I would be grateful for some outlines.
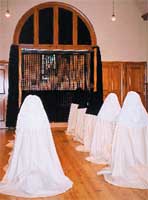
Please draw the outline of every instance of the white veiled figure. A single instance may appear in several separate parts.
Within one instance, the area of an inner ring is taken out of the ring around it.
[[[98,113],[102,103],[101,97],[99,93],[98,92],[90,91],[90,95],[88,101],[88,106],[86,112],[84,116],[83,133],[83,144],[77,146],[76,149],[78,151],[85,152],[89,152],[90,150],[93,135],[96,122],[97,116]]]
[[[106,164],[110,163],[111,153],[112,143],[114,132],[116,121],[121,109],[117,96],[115,93],[110,93],[105,99],[103,104],[98,114],[94,131],[91,145],[90,154],[86,159],[88,161],[99,164]]]
[[[79,142],[82,143],[84,142],[83,138],[84,140],[84,133],[83,129],[84,127],[84,123],[86,108],[78,108],[77,113],[77,118],[75,130],[74,134],[74,138],[73,138],[74,140]]]
[[[78,105],[79,104],[72,103],[70,107],[70,110],[68,120],[68,126],[66,132],[66,134],[71,135],[73,135],[75,131],[77,117]]]
[[[122,109],[116,125],[115,133],[113,141],[112,152],[112,159],[111,166],[97,173],[99,174],[103,174],[106,181],[114,185],[125,187],[143,189],[148,189],[148,115],[142,103],[139,95],[135,92],[131,91],[127,95],[124,101]]]
[[[95,127],[96,123],[97,117],[96,115],[88,114],[86,113],[84,116],[84,120],[83,131],[82,129],[83,133],[83,143],[85,144],[77,146],[76,149],[78,151],[85,152],[89,152],[90,150],[92,140]]]
[[[66,191],[72,187],[72,183],[69,178],[65,176],[58,157],[52,135],[48,119],[43,107],[42,103],[39,97],[32,95],[28,95],[25,99],[21,107],[20,111],[18,115],[16,129],[16,137],[14,147],[8,167],[5,175],[0,183],[0,193],[16,196],[33,198],[34,197],[43,197],[55,195],[60,194]]]

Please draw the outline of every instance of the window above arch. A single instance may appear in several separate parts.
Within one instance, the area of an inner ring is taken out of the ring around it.
[[[34,22],[33,24],[34,19],[34,15],[31,15],[24,24],[21,30],[19,38],[19,43],[22,44],[20,43],[25,44],[33,44],[34,40]]]
[[[16,27],[13,40],[14,44],[18,44],[21,46],[29,46],[37,48],[67,49],[71,48],[72,49],[86,49],[90,48],[96,44],[96,38],[94,30],[91,24],[86,16],[85,16],[76,9],[68,4],[55,2],[50,2],[48,3],[40,4],[32,8],[25,13],[19,21]]]
[[[40,10],[39,11],[39,18],[38,22],[39,28],[39,44],[53,44],[53,19],[54,21],[53,12],[53,8],[45,8]]]

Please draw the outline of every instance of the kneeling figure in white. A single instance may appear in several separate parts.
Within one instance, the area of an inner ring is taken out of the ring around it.
[[[110,93],[105,99],[103,104],[97,116],[96,123],[93,135],[93,137],[91,145],[90,156],[85,159],[89,161],[90,161],[94,163],[103,164],[108,164],[110,163],[111,153],[112,143],[114,132],[116,121],[121,109],[117,96],[115,93]]]
[[[58,157],[52,135],[48,119],[43,107],[41,100],[37,96],[33,95],[28,95],[25,99],[21,107],[20,111],[18,115],[16,129],[16,137],[14,147],[8,167],[5,175],[0,183],[0,193],[16,196],[27,197],[43,197],[55,195],[62,193],[66,191],[72,187],[72,183],[69,178],[65,176]]]
[[[117,123],[114,136],[112,150],[112,159],[111,166],[100,171],[98,174],[103,174],[106,181],[112,184],[124,187],[143,189],[148,189],[148,115],[142,103],[139,95],[135,92],[131,91],[127,95],[124,101],[122,109],[119,117]]]

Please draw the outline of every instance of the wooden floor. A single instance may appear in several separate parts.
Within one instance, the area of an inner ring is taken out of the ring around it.
[[[44,198],[33,198],[36,200],[94,200],[148,200],[148,190],[129,189],[125,188],[117,187],[109,184],[105,182],[103,176],[96,176],[96,172],[104,166],[92,164],[88,162],[83,159],[89,154],[75,151],[75,147],[79,144],[72,140],[70,136],[65,135],[63,128],[54,128],[52,130],[57,150],[62,165],[65,173],[74,183],[73,188],[67,192],[63,194],[52,197]],[[12,139],[14,131],[12,130],[7,131],[0,129],[0,177],[1,180],[4,174],[3,167],[7,164],[9,148],[5,147],[5,146],[9,139]],[[0,194],[0,200],[19,200],[32,199],[30,198],[21,198],[10,196]]]

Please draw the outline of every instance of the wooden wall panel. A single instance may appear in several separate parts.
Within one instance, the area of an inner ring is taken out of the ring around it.
[[[0,122],[2,123],[5,119],[5,99],[0,97]]]
[[[103,66],[103,71],[102,69],[103,73],[102,72],[103,79],[102,77],[103,81],[103,99],[105,99],[105,98],[108,94],[108,92],[109,94],[111,90],[110,83],[110,79],[111,75],[109,66],[107,66],[104,62],[102,66]]]
[[[8,63],[5,61],[0,61],[0,128],[5,128],[6,112],[7,101],[8,83],[8,76],[7,71],[8,71],[7,67]]]
[[[143,63],[132,63],[132,66],[131,63],[127,63],[125,64],[126,70],[126,90],[125,94],[126,93],[131,90],[133,90],[138,93],[139,93],[144,104],[144,106],[146,102],[145,101],[145,64]]]
[[[103,62],[103,71],[102,69],[103,73],[103,97],[105,98],[108,94],[112,92],[117,94],[118,97],[120,102],[122,101],[121,96],[121,85],[122,87],[121,82],[122,74],[121,67],[122,67],[120,63],[116,62]]]
[[[136,92],[140,95],[144,105],[146,106],[145,84],[146,68],[146,62],[103,62],[103,94],[104,98],[111,92],[112,92],[116,93],[119,99],[119,102],[122,104],[127,93],[127,92],[132,90]]]
[[[5,70],[4,69],[0,69],[0,94],[4,94],[5,92],[5,87],[4,85],[5,81]]]

